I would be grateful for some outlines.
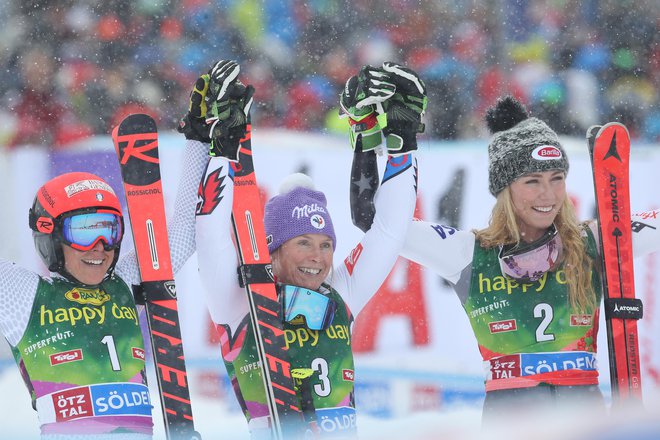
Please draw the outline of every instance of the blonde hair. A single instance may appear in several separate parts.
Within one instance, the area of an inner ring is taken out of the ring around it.
[[[555,219],[555,225],[561,238],[563,246],[563,266],[569,290],[569,301],[572,308],[577,311],[594,310],[597,306],[596,295],[591,282],[591,272],[596,269],[593,259],[588,256],[583,236],[586,225],[578,223],[573,205],[569,198],[565,197],[564,201]],[[492,211],[488,227],[473,231],[481,246],[488,249],[502,245],[520,243],[521,235],[508,186],[498,194],[497,199]]]

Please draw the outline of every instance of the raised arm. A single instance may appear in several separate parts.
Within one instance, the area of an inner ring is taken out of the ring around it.
[[[249,113],[254,89],[250,86],[244,86],[237,78],[240,71],[239,65],[232,61],[223,60],[214,64],[207,74],[200,77],[191,97],[191,110],[186,121],[188,128],[187,138],[197,132],[207,133],[207,137],[200,137],[201,142],[206,142],[206,150],[211,157],[199,185],[199,200],[196,213],[197,248],[199,271],[209,312],[214,323],[229,325],[232,330],[249,311],[244,291],[238,284],[236,251],[232,240],[231,220],[234,186],[231,162],[237,162],[241,142],[250,138]]]
[[[38,274],[21,267],[11,262],[0,259],[0,331],[10,344],[16,345],[22,336],[27,326],[32,308],[39,280]]]
[[[463,271],[471,263],[474,244],[474,236],[471,232],[458,230],[452,227],[430,222],[415,219],[408,228],[404,245],[401,251],[402,256],[433,271],[455,285]],[[353,224],[365,232],[371,229],[377,210],[374,200],[378,186],[378,168],[375,154],[367,154],[356,152],[354,155],[351,173],[350,205]]]
[[[413,152],[417,147],[416,133],[423,131],[422,116],[426,108],[426,91],[423,81],[412,71],[395,63],[387,62],[380,68],[365,66],[358,75],[349,79],[340,97],[340,104],[351,125],[351,144],[355,152],[351,183],[351,195],[352,217],[355,224],[367,233],[341,266],[335,270],[331,284],[344,296],[355,315],[363,307],[378,289],[389,273],[396,260],[401,249],[414,211],[416,199],[417,165]],[[389,155],[380,188],[375,192],[378,185],[377,162],[374,151],[386,151]]]
[[[233,200],[234,183],[230,175],[229,161],[221,156],[210,159],[202,181],[196,223],[197,234],[200,238],[197,242],[197,252],[199,271],[208,309],[213,322],[217,324],[227,324],[233,329],[249,311],[244,289],[238,286],[237,257],[231,234],[231,215]]]
[[[639,257],[660,250],[660,210],[654,210],[632,214],[632,221],[633,253],[634,257]]]
[[[360,242],[345,259],[343,264],[335,269],[331,284],[343,295],[354,315],[359,312],[380,287],[392,268],[404,244],[406,233],[414,212],[416,198],[417,164],[412,152],[401,156],[388,158],[387,164],[380,187],[375,196],[375,214],[372,225]]]
[[[420,101],[415,93],[416,83],[405,78],[414,78],[415,73],[399,66],[393,67],[390,62],[388,70],[398,74],[385,74],[378,69],[366,66],[357,77],[350,78],[342,95],[342,109],[349,116],[352,125],[351,138],[354,151],[351,173],[350,204],[353,224],[365,232],[371,229],[378,212],[383,205],[374,203],[379,184],[377,157],[373,150],[377,149],[383,133],[387,131],[378,132],[379,125],[371,126],[374,121],[373,116],[366,112],[371,108],[364,104],[378,102],[378,97],[392,97],[390,84],[404,85],[395,90],[407,90],[412,98],[397,100],[396,114],[400,104],[410,103],[409,109],[414,109]],[[457,283],[462,271],[471,263],[474,240],[472,233],[437,224],[420,221],[415,221],[409,226],[401,255],[431,269],[452,283]],[[414,135],[420,130],[421,120],[416,128],[414,119],[404,124],[409,128],[399,135],[399,139],[414,139]],[[393,122],[390,128],[403,126],[401,122]],[[386,106],[387,98],[382,105]]]

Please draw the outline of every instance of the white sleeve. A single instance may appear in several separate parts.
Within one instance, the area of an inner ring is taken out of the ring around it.
[[[633,256],[636,258],[660,250],[660,210],[653,210],[645,212],[632,214],[632,228]]]
[[[28,324],[39,281],[39,276],[35,273],[6,260],[0,260],[0,330],[9,343],[13,346],[17,344],[20,339],[23,335]]]
[[[453,284],[459,280],[461,273],[472,261],[474,251],[475,237],[472,232],[458,230],[451,227],[424,221],[414,221],[409,227],[404,246],[402,256],[431,270]]]
[[[231,214],[233,201],[234,183],[228,175],[229,163],[225,158],[215,157],[210,159],[201,186],[202,199],[197,211],[196,225],[197,235],[197,254],[200,279],[204,289],[207,306],[212,320],[217,324],[228,324],[233,331],[249,311],[249,307],[245,290],[239,286],[237,273],[238,259],[232,237]]]
[[[174,207],[174,211],[167,221],[168,229],[168,236],[173,272],[176,274],[195,251],[195,213],[199,184],[208,160],[208,146],[196,141],[188,140],[186,144]],[[140,274],[135,251],[131,250],[121,257],[116,267],[116,274],[130,285],[140,285]]]
[[[633,258],[641,257],[653,252],[660,250],[660,210],[653,210],[639,213],[633,213],[631,218]],[[587,222],[596,240],[597,249],[599,254],[601,253],[600,248],[600,232],[597,220]]]
[[[361,310],[381,286],[394,265],[403,245],[407,230],[413,216],[416,200],[417,163],[412,153],[407,155],[388,159],[382,182],[375,196],[375,216],[371,227],[345,260],[343,264],[333,270],[330,285],[338,291],[349,306],[354,316]]]

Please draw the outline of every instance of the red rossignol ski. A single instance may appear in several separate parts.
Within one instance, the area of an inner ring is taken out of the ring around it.
[[[158,384],[167,438],[172,440],[199,439],[199,434],[195,432],[179,322],[177,299],[170,254],[159,163],[157,125],[150,116],[143,114],[133,114],[126,117],[113,131],[112,135],[119,161],[128,208],[135,248],[141,276],[141,295],[145,303]]]
[[[281,304],[278,299],[266,238],[261,201],[254,170],[251,146],[251,127],[248,123],[246,136],[242,139],[238,163],[231,163],[234,182],[234,198],[232,212],[232,221],[239,261],[239,278],[247,293],[249,303],[251,320],[262,370],[267,400],[271,417],[271,428],[274,438],[278,440],[302,438],[302,433],[305,429],[299,399],[295,390],[284,334]]]
[[[638,343],[637,320],[642,318],[643,311],[641,301],[635,297],[629,181],[630,138],[626,127],[619,123],[612,122],[602,126],[591,127],[587,133],[588,142],[592,163],[600,238],[603,274],[602,278],[607,329],[612,396],[615,403],[642,402],[641,370]]]

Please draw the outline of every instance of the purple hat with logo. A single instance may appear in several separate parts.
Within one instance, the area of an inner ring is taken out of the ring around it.
[[[331,238],[334,250],[336,246],[336,238],[325,195],[321,192],[313,189],[313,185],[310,178],[303,174],[298,173],[290,176],[283,183],[279,194],[271,198],[265,205],[264,221],[269,251],[274,252],[285,242],[292,238],[306,234],[324,234]]]

